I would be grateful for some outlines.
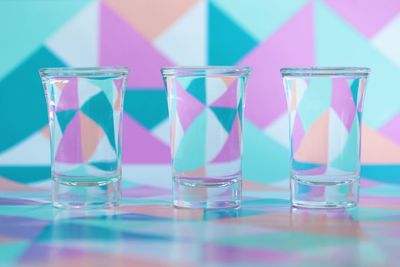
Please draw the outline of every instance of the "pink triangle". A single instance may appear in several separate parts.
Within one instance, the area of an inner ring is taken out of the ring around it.
[[[236,160],[240,158],[241,154],[241,149],[240,151],[241,146],[239,138],[240,135],[241,137],[241,129],[239,123],[238,117],[236,117],[231,130],[227,139],[223,147],[219,153],[212,162],[215,163],[226,162]]]
[[[123,119],[124,119],[123,124],[123,147],[122,156],[124,163],[170,163],[170,151],[169,147],[154,137],[144,128],[128,116],[129,115],[124,114]]]
[[[211,106],[220,107],[226,107],[233,108],[237,108],[238,105],[237,100],[237,92],[238,80],[236,79],[229,87],[224,94],[215,101]]]
[[[204,105],[189,93],[176,81],[176,106],[178,115],[181,123],[184,130],[186,130],[188,127],[194,120],[204,109]]]
[[[78,94],[77,89],[78,91],[77,84],[77,78],[72,78],[68,79],[64,78],[66,83],[63,88],[62,92],[57,105],[57,111],[70,110],[75,110],[79,109],[79,105]]]
[[[337,13],[361,32],[367,37],[370,38],[380,31],[390,21],[400,12],[400,1],[398,0],[363,1],[349,1],[327,0],[324,2],[337,12]]]
[[[126,66],[130,68],[132,74],[128,76],[127,87],[132,88],[159,88],[163,87],[163,82],[160,73],[160,67],[172,65],[170,61],[168,60],[158,51],[140,34],[110,8],[105,3],[101,3],[100,38],[100,65],[119,66]]]
[[[56,154],[55,159],[57,162],[70,163],[81,163],[83,160],[81,145],[81,138],[80,119],[79,112],[77,112],[64,131],[63,136],[56,150]]]
[[[249,80],[246,110],[245,114],[247,118],[258,126],[264,128],[270,123],[280,116],[287,108],[281,75],[279,69],[283,67],[310,66],[314,64],[314,34],[313,11],[312,3],[308,4],[275,33],[250,53],[239,65],[247,65],[252,66],[253,71]]]
[[[357,111],[354,102],[352,93],[346,79],[342,78],[334,78],[332,84],[333,88],[332,97],[332,101],[331,105],[333,109],[336,113],[349,132],[352,126],[353,121]]]

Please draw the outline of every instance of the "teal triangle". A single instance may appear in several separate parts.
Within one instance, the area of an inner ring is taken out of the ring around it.
[[[115,161],[101,161],[97,162],[92,162],[89,164],[103,171],[113,171],[117,169],[117,162]]]
[[[260,42],[275,32],[298,11],[308,2],[305,0],[291,1],[289,5],[287,1],[277,0],[272,0],[264,1],[266,0],[257,1],[256,4],[247,0],[220,0],[216,1],[211,1],[228,15],[238,24]]]
[[[262,130],[245,120],[245,123],[243,137],[244,137],[243,144],[243,176],[248,180],[267,184],[288,179],[289,175],[289,150],[278,143],[266,135]]]
[[[124,110],[129,116],[133,118],[143,126],[149,130],[153,128],[168,117],[167,98],[165,90],[151,90],[148,89],[144,90],[130,90],[126,91],[124,105]]]
[[[208,6],[208,14],[209,18],[208,31],[208,63],[211,65],[233,65],[235,64],[257,45],[257,41],[250,35],[233,21],[222,11],[214,4],[211,2]]]
[[[324,166],[325,165],[315,163],[303,162],[295,160],[293,160],[292,163],[292,168],[295,170],[309,170],[320,167]]]
[[[51,177],[50,168],[49,166],[0,166],[0,177],[4,177],[10,180],[17,182],[26,184],[46,180]]]
[[[0,1],[0,17],[2,22],[0,25],[0,30],[2,37],[0,55],[1,60],[0,69],[0,79],[9,73],[18,64],[37,50],[47,38],[57,31],[60,27],[83,8],[86,4],[92,2],[88,0],[82,0],[80,1]],[[48,64],[42,64],[41,67],[56,67],[56,65]]]
[[[356,79],[354,80],[353,80],[350,86],[350,88],[352,95],[355,106],[357,107],[358,95],[359,89],[359,85],[360,79]]]
[[[61,129],[64,134],[65,129],[69,123],[73,118],[77,112],[77,110],[68,110],[64,111],[60,111],[56,112],[57,119]]]
[[[187,92],[188,92],[203,104],[206,104],[206,79],[204,78],[194,78],[196,79],[192,79],[190,83],[186,88],[185,86]]]
[[[304,130],[307,131],[316,120],[318,118],[325,112],[328,110],[331,104],[332,84],[330,79],[322,78],[314,78],[309,80],[309,83],[303,97],[302,98],[298,108],[297,113],[300,117],[303,124]]]
[[[350,66],[371,67],[371,73],[367,84],[365,101],[364,102],[365,111],[364,118],[366,123],[375,129],[378,129],[394,116],[400,109],[398,102],[400,95],[400,91],[397,87],[392,85],[398,84],[398,77],[400,77],[400,69],[382,54],[368,40],[321,1],[314,1],[315,7],[316,42],[317,64],[323,66]]]
[[[87,80],[94,85],[102,91],[103,91],[111,105],[112,106],[113,106],[114,100],[114,94],[116,94],[115,90],[116,92],[115,86],[113,80],[110,76],[106,76],[108,77],[103,77],[91,78]]]
[[[177,145],[176,152],[173,158],[173,167],[176,172],[189,172],[194,171],[205,166],[206,160],[206,144],[205,146],[206,138],[206,127],[207,115],[204,110],[193,122],[186,131],[179,143]]]
[[[342,151],[339,155],[331,164],[331,166],[340,170],[348,172],[355,172],[359,165],[359,129],[359,124],[356,118],[353,122],[352,127],[350,131],[345,145]]]
[[[240,122],[242,123],[243,110],[242,109],[242,98],[241,98],[238,105],[238,114]]]
[[[0,81],[0,123],[1,127],[0,136],[0,152],[16,144],[35,132],[43,128],[48,122],[46,103],[43,87],[38,73],[38,69],[44,66],[61,67],[66,65],[50,52],[50,51],[43,47],[37,50],[18,67],[13,72],[9,74]]]
[[[116,149],[115,137],[113,109],[106,96],[103,91],[87,100],[81,109],[82,112],[98,124],[102,128],[106,135],[112,147]]]
[[[237,113],[237,110],[233,108],[219,107],[211,107],[211,111],[212,110],[223,127],[228,133],[230,132]]]

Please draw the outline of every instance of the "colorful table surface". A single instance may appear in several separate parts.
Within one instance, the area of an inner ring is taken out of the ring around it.
[[[385,183],[373,178],[362,179],[360,207],[346,210],[317,210],[295,209],[290,207],[287,183],[271,184],[262,184],[249,181],[244,182],[243,208],[236,210],[198,210],[176,209],[171,206],[168,167],[164,166],[144,166],[124,171],[123,200],[120,207],[113,210],[59,210],[51,206],[48,181],[31,184],[16,183],[0,177],[0,266],[139,266],[339,266],[399,266],[400,230],[400,186],[396,183]]]

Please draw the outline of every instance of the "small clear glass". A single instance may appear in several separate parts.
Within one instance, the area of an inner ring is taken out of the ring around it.
[[[359,196],[361,125],[362,121],[363,102],[367,80],[370,70],[366,68],[347,68],[285,68],[281,69],[288,107],[289,118],[290,154],[291,201],[293,206],[312,208],[345,208],[357,205]]]
[[[193,208],[239,208],[241,199],[243,115],[246,85],[251,71],[249,67],[231,67],[166,67],[161,70],[167,92],[171,133],[172,174],[173,184],[173,203],[176,207]]]
[[[120,187],[121,173],[121,143],[123,102],[125,90],[125,84],[129,69],[118,67],[100,67],[98,68],[44,68],[39,71],[43,84],[48,107],[49,124],[51,141],[51,160],[52,192],[53,206],[60,208],[77,208],[112,207],[118,205],[121,197]]]

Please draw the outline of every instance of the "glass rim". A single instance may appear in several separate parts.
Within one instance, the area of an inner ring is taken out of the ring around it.
[[[39,68],[39,72],[42,77],[94,77],[117,76],[127,76],[130,70],[126,67],[108,66],[103,67],[66,67],[44,68]]]
[[[281,68],[280,70],[282,77],[298,77],[329,76],[341,76],[362,77],[367,77],[370,72],[370,68],[362,67],[297,67],[299,68],[293,67],[288,68]]]
[[[251,67],[247,66],[242,67],[236,66],[176,66],[172,67],[162,67],[161,72],[164,77],[169,76],[213,76],[217,75],[226,76],[248,76],[252,71]]]

